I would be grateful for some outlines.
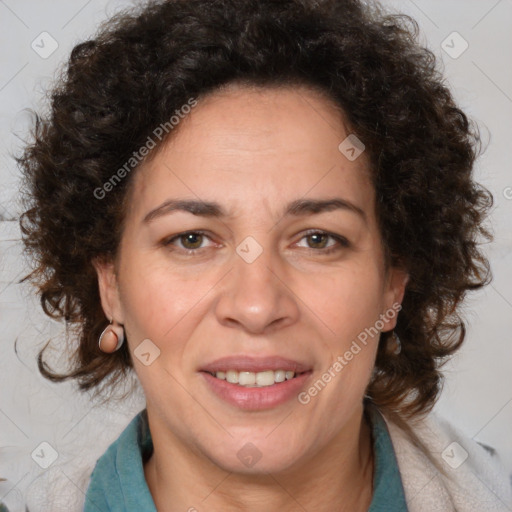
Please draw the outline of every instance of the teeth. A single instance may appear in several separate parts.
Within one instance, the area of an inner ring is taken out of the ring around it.
[[[256,374],[252,372],[240,372],[239,375],[238,380],[238,384],[242,386],[254,386],[256,383]]]
[[[238,383],[239,379],[239,372],[233,371],[227,371],[226,374],[226,380],[231,383],[236,384]],[[220,375],[224,372],[217,372],[216,376],[219,375]],[[220,378],[222,377],[217,377]]]
[[[283,370],[279,370],[275,372],[274,373],[274,378],[275,382],[284,382],[286,379],[286,372]]]
[[[246,387],[262,387],[269,386],[294,378],[296,372],[281,370],[274,371],[270,370],[254,373],[256,372],[243,371],[239,372],[234,370],[229,370],[225,372],[221,371],[215,373],[215,377],[219,379],[228,381],[230,383]]]
[[[275,372],[270,370],[269,371],[259,372],[255,374],[255,384],[256,384],[261,387],[263,386],[267,386],[272,385],[276,382],[275,376]]]

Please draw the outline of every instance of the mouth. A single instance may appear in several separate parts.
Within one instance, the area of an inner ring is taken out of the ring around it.
[[[278,370],[266,370],[258,372],[254,372],[246,370],[243,371],[231,370],[211,372],[205,372],[217,379],[226,381],[231,384],[237,385],[243,387],[267,387],[297,378],[307,372],[296,372],[289,370],[280,369]]]
[[[286,403],[296,398],[299,393],[307,384],[313,371],[312,365],[280,357],[255,358],[250,356],[229,356],[215,361],[206,365],[199,369],[199,373],[203,375],[208,390],[225,402],[240,409],[249,410],[261,410],[273,408]]]

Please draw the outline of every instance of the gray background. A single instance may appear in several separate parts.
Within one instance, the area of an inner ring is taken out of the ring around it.
[[[51,384],[39,375],[35,360],[36,351],[50,338],[65,338],[64,326],[45,317],[29,288],[15,283],[29,268],[22,258],[16,219],[21,209],[17,203],[18,173],[12,155],[19,151],[30,119],[26,108],[41,108],[45,90],[74,45],[94,32],[97,24],[121,8],[137,2],[95,0],[51,1],[19,0],[0,0],[0,398],[0,477],[8,479],[0,484],[0,497],[16,512],[27,501],[32,512],[47,510],[80,510],[89,472],[97,459],[144,403],[140,388],[130,400],[93,405],[88,397],[75,391],[72,384]],[[445,368],[446,385],[435,411],[452,422],[466,435],[497,448],[508,470],[512,472],[512,350],[510,340],[512,309],[512,237],[509,220],[512,213],[512,175],[510,168],[512,121],[512,0],[433,1],[417,0],[392,0],[384,4],[413,16],[420,24],[423,41],[442,59],[447,80],[462,108],[479,123],[487,148],[476,169],[477,179],[494,193],[495,205],[492,216],[496,241],[485,248],[493,267],[494,281],[485,290],[471,295],[465,305],[468,333],[466,345]],[[53,359],[65,365],[65,358],[56,342]],[[442,49],[451,46],[452,57]],[[18,355],[12,348],[18,339]],[[465,44],[469,47],[456,58]],[[59,45],[50,56],[52,45]],[[54,41],[41,32],[48,32]],[[51,462],[47,469],[40,466]]]

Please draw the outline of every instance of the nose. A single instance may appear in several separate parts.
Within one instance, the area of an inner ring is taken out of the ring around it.
[[[216,304],[216,315],[221,324],[229,327],[242,329],[251,334],[264,334],[293,324],[298,320],[300,311],[298,305],[298,299],[293,292],[293,286],[291,276],[291,268],[287,267],[281,258],[270,249],[265,248],[255,261],[249,262],[235,252],[233,267],[223,281],[224,285],[220,291],[218,300]]]

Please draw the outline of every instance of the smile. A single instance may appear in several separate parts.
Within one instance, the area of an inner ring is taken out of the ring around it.
[[[225,380],[230,383],[245,387],[265,387],[284,382],[293,379],[297,374],[293,371],[281,369],[282,370],[267,370],[259,372],[243,371],[229,370],[225,371],[209,372],[209,374],[221,380]]]

